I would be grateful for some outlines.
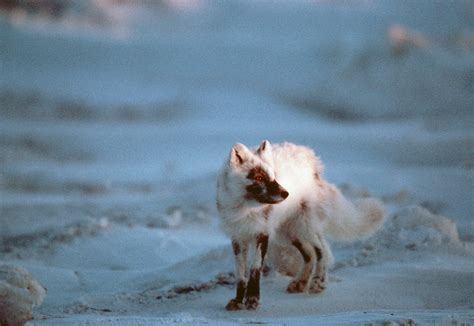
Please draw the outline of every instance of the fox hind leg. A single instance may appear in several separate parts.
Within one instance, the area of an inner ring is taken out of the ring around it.
[[[287,292],[292,293],[296,293],[307,292],[308,288],[314,269],[315,262],[316,258],[316,253],[311,243],[306,241],[302,241],[298,239],[292,240],[292,245],[299,251],[303,258],[304,264],[297,277],[288,285]]]

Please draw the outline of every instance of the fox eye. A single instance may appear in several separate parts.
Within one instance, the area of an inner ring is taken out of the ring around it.
[[[255,180],[259,182],[262,182],[263,181],[263,177],[259,175],[257,175],[256,177],[255,175]]]

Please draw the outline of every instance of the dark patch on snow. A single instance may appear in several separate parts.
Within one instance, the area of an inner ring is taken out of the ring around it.
[[[0,134],[0,162],[31,161],[42,160],[47,161],[70,162],[80,162],[91,161],[94,157],[88,150],[79,145],[75,139],[67,137],[63,135],[59,143],[54,137],[47,137],[43,135],[34,134],[28,131],[17,134],[8,134],[4,133]]]
[[[188,105],[184,100],[175,98],[167,99],[148,104],[138,105],[99,106],[76,99],[68,99],[48,97],[44,95],[34,92],[21,92],[8,90],[0,90],[0,117],[24,121],[63,121],[104,122],[166,122],[175,121],[187,114]]]
[[[287,103],[293,107],[300,109],[304,111],[318,114],[327,119],[332,120],[346,122],[363,121],[368,119],[361,114],[356,112],[353,108],[346,106],[333,103],[327,103],[321,100],[313,98],[306,98],[286,97],[288,98],[283,98],[283,102]]]
[[[173,299],[180,295],[187,295],[200,292],[207,291],[217,288],[219,286],[223,286],[230,287],[235,284],[235,278],[233,273],[219,273],[214,279],[207,282],[196,284],[192,284],[177,286],[171,289],[164,293],[161,293],[155,296],[156,300]]]
[[[102,232],[110,225],[108,220],[104,218],[87,223],[76,223],[60,229],[51,229],[43,231],[13,236],[6,236],[1,239],[0,244],[0,253],[5,256],[9,256],[18,259],[30,258],[36,255],[48,254],[54,251],[56,247],[65,243],[69,243],[80,237],[91,237],[99,235]]]

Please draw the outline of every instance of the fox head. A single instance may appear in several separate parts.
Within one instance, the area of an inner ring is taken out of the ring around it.
[[[276,204],[281,202],[286,199],[289,195],[288,191],[281,186],[276,180],[273,165],[272,147],[268,141],[263,141],[257,150],[253,151],[249,150],[245,145],[238,143],[233,146],[229,154],[228,165],[226,180],[227,187],[232,188],[232,192],[243,196],[245,200],[263,204]]]

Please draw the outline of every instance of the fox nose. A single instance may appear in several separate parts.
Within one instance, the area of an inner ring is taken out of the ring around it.
[[[289,195],[289,193],[285,190],[281,192],[280,191],[281,198],[282,196],[285,200]]]

